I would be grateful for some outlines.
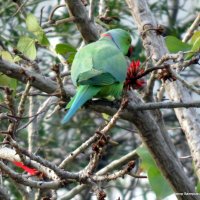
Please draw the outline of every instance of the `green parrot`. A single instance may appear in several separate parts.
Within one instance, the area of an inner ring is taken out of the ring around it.
[[[102,34],[100,39],[97,41],[89,44],[80,49],[76,54],[72,64],[71,71],[71,77],[73,84],[77,87],[77,91],[75,95],[68,104],[69,109],[62,121],[62,124],[68,122],[78,109],[86,102],[94,97],[106,97],[111,96],[119,99],[123,89],[123,85],[126,78],[128,64],[125,57],[129,52],[131,48],[131,39],[130,35],[127,31],[120,29],[112,29]]]

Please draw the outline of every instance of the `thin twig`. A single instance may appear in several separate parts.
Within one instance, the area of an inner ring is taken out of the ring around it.
[[[60,74],[60,66],[58,65],[54,65],[52,68],[52,69],[56,74],[56,79],[59,86],[61,98],[63,100],[65,100],[67,96],[64,88],[62,80]]]
[[[100,175],[96,175],[92,176],[92,179],[96,181],[109,181],[114,180],[120,177],[122,177],[126,174],[128,173],[134,168],[135,164],[134,163],[136,162],[132,161],[129,161],[128,165],[123,169],[118,171],[119,172],[116,172],[112,174]]]
[[[198,94],[200,94],[200,89],[195,87],[194,85],[189,83],[186,81],[179,75],[172,70],[170,68],[170,71],[175,78],[181,82],[182,82],[185,87],[194,92]]]
[[[13,117],[12,118],[9,114],[5,113],[0,113],[0,121],[6,119],[8,119],[14,122],[18,121]]]
[[[10,88],[6,87],[5,89],[4,87],[5,95],[5,103],[7,107],[7,108],[10,112],[13,116],[15,112],[14,105],[14,101],[12,95],[13,92]]]
[[[30,64],[33,69],[37,72],[40,72],[40,70],[39,66],[37,62],[29,59],[28,57],[23,54],[16,48],[14,48],[13,51],[15,54],[16,55],[17,55],[24,60],[28,62],[28,64]]]
[[[25,12],[24,14],[22,8],[23,10],[23,8],[28,1],[29,0],[25,0],[21,5],[18,5],[16,2],[16,4],[18,8],[17,11],[11,16],[14,17],[19,11],[20,13],[21,9],[23,14],[25,18]]]
[[[155,65],[154,67],[146,69],[143,73],[135,77],[136,80],[142,78],[144,76],[145,76],[153,71],[161,69],[166,68],[166,65],[162,65],[165,61],[172,60],[182,60],[183,55],[182,52],[180,52],[176,54],[167,54],[162,57]],[[188,66],[197,62],[198,58],[195,56],[189,60],[182,63],[178,65],[173,65],[172,63],[171,67],[176,68],[180,67],[178,66],[180,65],[181,65],[183,69],[184,68]]]
[[[1,107],[5,109],[9,110],[9,108],[7,106],[0,104],[0,108]]]
[[[55,26],[60,25],[65,23],[74,22],[75,21],[75,17],[71,16],[71,17],[66,18],[54,21],[49,22],[49,21],[41,26],[43,27],[41,28],[47,28],[51,26]]]
[[[13,91],[6,87],[5,90],[5,102],[7,106],[8,107],[11,114],[14,115],[15,115],[15,111],[14,102],[12,95],[12,93]],[[15,126],[17,124],[12,120],[8,127],[7,132],[9,134],[13,134],[15,130]],[[2,131],[1,134],[3,134]]]
[[[46,6],[43,6],[40,11],[40,20],[39,23],[41,27],[42,24],[43,12],[45,7]]]
[[[94,144],[93,145],[92,150],[93,148],[93,153],[91,156],[90,162],[88,164],[83,171],[86,175],[89,174],[87,175],[93,174],[93,173],[97,166],[101,157],[103,150],[108,142],[108,138],[106,136],[111,129],[115,126],[116,122],[119,118],[121,113],[127,105],[128,103],[128,99],[125,97],[123,97],[121,103],[120,107],[116,113],[111,119],[109,122],[102,130],[96,132],[101,135],[100,136],[99,140]]]
[[[128,173],[128,175],[132,176],[132,177],[140,179],[141,178],[149,178],[147,176],[143,175],[139,175],[132,173]]]
[[[186,159],[191,158],[192,160],[192,156],[190,155],[186,156],[182,156],[178,158],[181,159]]]
[[[198,52],[194,52],[198,55],[194,55],[190,60],[187,60],[183,62],[178,62],[170,65],[172,69],[176,69],[178,71],[185,69],[187,67],[192,65],[193,64],[198,64],[198,62],[200,58],[198,54]]]
[[[29,152],[36,152],[36,150],[38,142],[38,136],[39,138],[38,133],[39,125],[37,119],[37,117],[34,117],[34,120],[29,125],[27,128],[28,134],[28,146]],[[28,110],[29,116],[37,115],[37,111],[39,107],[39,103],[37,98],[32,96],[29,96],[29,112]],[[32,87],[30,90],[30,92],[35,91],[35,88]]]
[[[125,96],[122,100],[120,107],[116,113],[115,116],[114,114],[110,121],[100,132],[100,133],[105,135],[111,128],[113,128],[116,122],[119,118],[122,112],[128,104],[128,98],[127,100]]]
[[[31,116],[27,116],[21,117],[15,116],[8,114],[7,115],[8,117],[18,119],[18,120],[21,119],[27,119],[31,118],[36,117],[41,114],[45,112],[46,111],[41,111],[41,112],[34,114]]]
[[[102,134],[98,134],[97,133],[86,141],[87,142],[82,143],[82,145],[72,152],[60,163],[59,167],[62,168],[72,161],[74,159],[82,152],[86,150],[91,144],[95,142],[99,139],[101,135],[106,135],[107,132],[113,127],[120,115],[123,109],[125,108],[127,101],[124,99],[122,102],[120,107],[116,113],[105,127],[100,131],[98,131]]]
[[[120,167],[130,161],[137,158],[138,156],[135,150],[134,150],[129,153],[125,155],[120,158],[113,161],[109,164],[97,172],[96,175],[104,175],[111,171]],[[79,193],[87,187],[86,185],[81,185],[79,186],[78,186],[74,188],[69,192],[63,196],[63,199],[72,199],[75,195]]]
[[[30,84],[31,80],[28,80],[28,81],[25,88],[23,95],[21,97],[18,107],[17,116],[22,117],[24,110],[25,102],[27,98],[29,91],[31,87],[31,82]]]
[[[63,178],[70,179],[74,179],[79,180],[79,173],[73,173],[65,171],[59,168],[54,164],[53,163],[46,160],[29,152],[25,149],[21,147],[10,137],[9,138],[9,142],[16,150],[17,151],[28,157],[32,160],[33,160],[50,169],[54,172],[59,176]]]
[[[51,12],[48,19],[50,23],[51,22],[54,21],[53,18],[54,14],[56,10],[62,7],[66,7],[66,5],[64,4],[60,4],[62,5],[56,5]]]
[[[182,41],[185,42],[186,42],[191,38],[194,33],[195,30],[199,27],[200,23],[200,14],[198,14],[196,18],[186,33]]]
[[[148,102],[148,101],[152,101],[153,97],[153,92],[154,86],[156,79],[156,73],[155,73],[157,71],[155,71],[152,73],[151,73],[150,77],[147,81],[147,82],[144,95],[143,98],[144,100]]]

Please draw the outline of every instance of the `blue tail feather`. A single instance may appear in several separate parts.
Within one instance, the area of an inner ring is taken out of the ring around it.
[[[87,101],[97,94],[100,90],[100,88],[98,87],[86,85],[84,86],[79,86],[78,90],[76,94],[72,104],[66,115],[64,117],[61,123],[63,124],[68,122],[73,116],[80,107]]]

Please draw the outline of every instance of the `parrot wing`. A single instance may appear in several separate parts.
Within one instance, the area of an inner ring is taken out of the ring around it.
[[[86,85],[85,86],[89,85],[93,86],[97,86],[98,89],[96,93],[100,91],[98,86],[110,86],[110,87],[106,87],[104,90],[103,87],[101,87],[102,92],[102,96],[106,96],[108,95],[103,95],[103,93],[113,93],[113,96],[117,96],[115,94],[115,90],[117,90],[117,89],[116,85],[115,87],[116,79],[112,78],[114,77],[108,73],[103,73],[96,70],[92,70],[85,72],[81,74],[80,75],[78,81],[77,81],[79,86],[80,83],[80,85],[79,87],[82,85],[82,86]],[[71,98],[70,102],[67,104],[66,109],[69,109],[72,105],[73,104],[75,99],[77,95],[75,95],[75,96]],[[113,85],[113,89],[111,90],[111,85]],[[79,92],[81,90],[78,88]],[[98,84],[98,85],[95,84],[99,83]]]
[[[80,74],[78,78],[77,83],[79,85],[94,85],[99,86],[110,85],[118,81],[109,73],[104,73],[104,72],[93,69],[91,70],[90,70]]]
[[[76,55],[74,61],[72,65],[71,75],[72,79],[74,85],[78,85],[81,84],[81,80],[84,80],[84,84],[88,76],[88,80],[92,78],[92,82],[93,82],[97,81],[95,85],[98,85],[98,81],[100,81],[101,82],[100,78],[94,79],[94,77],[98,77],[99,76],[104,79],[103,82],[106,78],[116,80],[116,82],[123,82],[125,79],[128,65],[124,56],[121,52],[114,44],[111,40],[107,39],[109,40],[101,40],[90,44],[82,48]],[[105,73],[107,75],[101,75]],[[109,81],[107,82],[111,82],[113,81]],[[110,77],[112,76],[113,78]]]
[[[106,73],[106,72],[113,76],[116,80],[118,82],[124,82],[124,79],[125,81],[128,65],[128,64],[124,56],[119,50],[117,47],[110,46],[110,48],[106,50],[104,49],[100,49],[98,53],[99,54],[94,54],[93,59],[93,65],[94,69],[100,70]]]

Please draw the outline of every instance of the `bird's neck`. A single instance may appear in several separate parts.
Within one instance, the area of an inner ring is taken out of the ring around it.
[[[118,49],[120,49],[118,45],[115,41],[113,37],[109,34],[107,33],[105,33],[101,35],[102,38],[100,39],[108,40],[112,41]]]

